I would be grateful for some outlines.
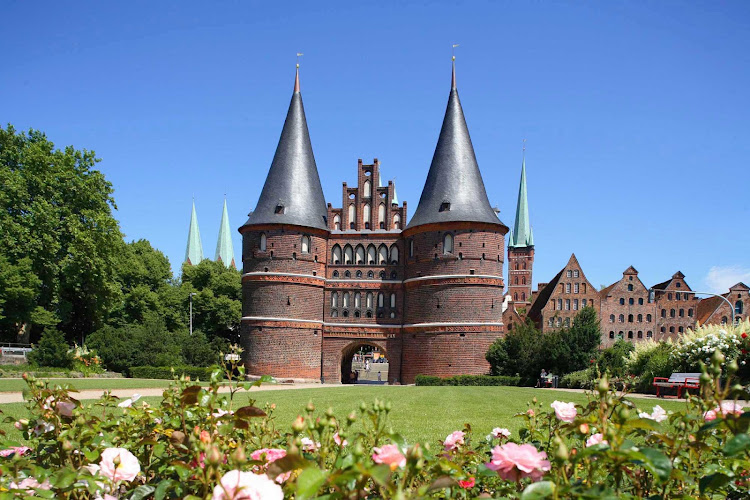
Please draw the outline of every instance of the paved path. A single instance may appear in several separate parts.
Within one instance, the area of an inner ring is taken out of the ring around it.
[[[355,387],[352,385],[328,384],[302,383],[295,383],[293,384],[264,384],[259,387],[252,387],[251,392],[274,390],[288,390],[318,388]],[[134,388],[132,389],[112,389],[111,393],[119,398],[125,399],[130,397],[136,393],[144,397],[149,396],[162,396],[165,388],[144,388],[142,389]],[[70,394],[78,400],[99,399],[105,391],[101,389],[93,389],[89,390],[82,390],[76,393]],[[0,393],[0,404],[24,402],[21,391],[18,392],[10,392]],[[219,389],[219,393],[229,393],[229,388],[225,386]]]

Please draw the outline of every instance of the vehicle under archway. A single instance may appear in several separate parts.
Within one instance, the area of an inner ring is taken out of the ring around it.
[[[343,349],[341,359],[341,383],[346,384],[359,384],[382,385],[387,384],[390,366],[385,349],[373,343],[369,343],[365,341],[357,341],[350,344]]]

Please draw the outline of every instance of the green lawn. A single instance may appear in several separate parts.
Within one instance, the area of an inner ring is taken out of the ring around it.
[[[516,435],[522,419],[512,418],[515,414],[526,410],[528,402],[535,396],[546,408],[556,399],[568,402],[586,403],[586,394],[512,387],[428,387],[400,386],[388,387],[361,386],[351,387],[251,392],[242,394],[237,404],[244,405],[250,397],[256,398],[256,405],[262,406],[267,402],[276,404],[277,427],[283,430],[289,429],[294,418],[301,413],[308,402],[312,401],[321,412],[330,406],[341,420],[350,412],[358,408],[361,401],[370,402],[377,398],[391,402],[393,407],[390,420],[394,430],[402,434],[409,442],[442,440],[452,431],[461,429],[464,423],[472,423],[476,436],[483,437],[494,427],[507,427]],[[667,410],[677,410],[684,406],[684,402],[640,399],[633,398],[639,409],[651,411],[654,404],[659,404]],[[26,411],[22,403],[0,405],[0,409],[5,415],[20,418]],[[20,437],[11,424],[0,424],[1,428],[14,438]],[[159,397],[142,398],[152,404],[158,404]]]
[[[60,385],[67,384],[79,390],[94,389],[100,389],[104,390],[113,389],[161,388],[169,386],[170,380],[145,379],[119,378],[56,378],[54,379],[45,379]],[[0,392],[15,392],[22,391],[26,386],[26,382],[22,379],[0,378]]]

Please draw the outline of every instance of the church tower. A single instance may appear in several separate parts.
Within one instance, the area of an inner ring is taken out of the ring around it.
[[[197,214],[194,201],[193,201],[186,252],[184,263],[190,265],[198,265],[203,259],[203,250],[197,218]]]
[[[529,217],[525,161],[525,151],[524,151],[514,228],[511,234],[508,246],[508,293],[516,306],[530,305],[532,286],[532,273],[534,258],[534,246],[533,235]]]
[[[498,218],[490,204],[477,162],[457,90],[454,59],[448,105],[428,175],[415,213],[403,232],[406,247],[405,278],[406,297],[402,354],[402,383],[413,383],[417,374],[429,374],[443,377],[462,374],[484,374],[490,369],[485,358],[486,349],[504,332],[502,320],[504,236],[509,230]]]
[[[242,287],[243,303],[241,333],[245,364],[249,374],[317,380],[321,378],[321,360],[324,292],[328,234],[327,209],[311,144],[300,91],[298,64],[293,94],[277,148],[255,210],[250,213],[247,222],[239,229],[243,239],[243,268]]]
[[[215,261],[220,262],[227,267],[236,268],[234,253],[228,214],[226,198],[223,205],[223,209],[215,256]]]

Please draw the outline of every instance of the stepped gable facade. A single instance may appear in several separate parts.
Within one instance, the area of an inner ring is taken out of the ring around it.
[[[700,325],[707,324],[726,324],[731,322],[733,311],[736,323],[746,319],[750,305],[750,288],[742,282],[740,282],[730,287],[729,292],[723,295],[732,305],[731,310],[729,304],[719,297],[712,297],[700,300],[697,310],[697,320]]]
[[[389,362],[388,383],[413,383],[418,374],[442,376],[488,373],[485,353],[493,341],[504,333],[502,320],[504,239],[508,230],[491,207],[475,157],[455,83],[455,64],[447,109],[430,169],[415,214],[406,226],[407,203],[398,204],[393,181],[382,185],[379,160],[367,165],[358,160],[356,186],[342,185],[342,207],[325,204],[307,126],[296,72],[294,92],[277,150],[255,210],[239,230],[243,237],[243,313],[241,335],[248,374],[336,383],[348,381],[353,353],[366,344],[377,348]]]
[[[629,266],[623,273],[622,278],[599,292],[601,308],[600,312],[602,336],[602,344],[607,347],[622,339],[633,342],[639,340],[654,338],[660,341],[660,335],[653,336],[656,326],[656,304],[649,299],[649,292],[638,276],[638,272],[633,266]]]
[[[572,254],[566,266],[548,283],[535,292],[534,300],[527,315],[543,333],[549,332],[571,325],[574,318],[583,307],[592,306],[600,314],[600,300],[599,293],[586,278],[576,256]]]
[[[653,286],[653,300],[656,306],[657,320],[655,337],[660,340],[674,339],[689,328],[695,327],[697,320],[697,309],[699,301],[685,280],[685,275],[678,270],[670,279]]]

